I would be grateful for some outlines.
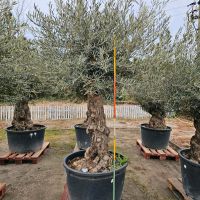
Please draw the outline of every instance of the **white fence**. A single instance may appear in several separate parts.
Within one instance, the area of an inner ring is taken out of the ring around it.
[[[38,105],[32,106],[31,104],[30,108],[33,121],[34,120],[49,120],[70,119],[74,119],[85,118],[86,116],[87,105],[85,104],[75,104],[71,105],[61,105],[57,106],[53,105],[36,106]],[[117,116],[118,118],[131,119],[137,119],[142,118],[149,117],[149,114],[144,111],[143,111],[141,107],[137,105],[129,105],[123,104],[125,105],[117,105]],[[14,108],[13,106],[0,106],[0,120],[4,120],[8,121],[12,120],[13,116]],[[107,118],[112,118],[113,116],[113,107],[109,105],[105,105],[104,107],[105,113]]]

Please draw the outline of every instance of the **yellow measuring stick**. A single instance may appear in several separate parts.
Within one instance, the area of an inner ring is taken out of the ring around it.
[[[114,91],[113,103],[114,113],[113,117],[114,119],[114,134],[113,147],[114,159],[113,180],[113,200],[115,200],[115,166],[116,162],[115,164],[116,160],[116,82],[117,78],[116,67],[116,39],[114,36],[114,85],[113,83]]]

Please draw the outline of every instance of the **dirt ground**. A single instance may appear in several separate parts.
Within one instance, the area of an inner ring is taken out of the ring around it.
[[[48,129],[45,137],[46,141],[50,142],[51,146],[47,152],[42,157],[38,164],[24,164],[20,165],[10,164],[0,166],[0,182],[5,182],[8,186],[4,200],[59,200],[63,191],[66,178],[63,166],[63,159],[68,153],[72,152],[75,145],[75,134],[73,129],[67,130],[67,129],[72,128],[74,124],[81,122],[83,120],[70,120],[66,121],[37,122],[47,125]],[[140,131],[139,127],[141,123],[149,121],[146,119],[141,120],[118,120],[117,125],[117,141],[118,151],[129,157],[129,164],[127,168],[122,200],[176,200],[167,187],[167,178],[172,177],[180,177],[180,166],[179,162],[168,160],[161,161],[156,159],[152,159],[148,160],[144,159],[138,150],[136,144],[136,139],[140,138]],[[189,145],[189,140],[194,133],[194,129],[191,122],[181,119],[168,119],[167,124],[173,128],[171,139],[173,142],[182,147]],[[0,155],[8,151],[6,139],[4,132],[0,130]],[[108,119],[108,126],[111,127],[111,131],[113,133],[113,122]],[[9,122],[1,122],[0,125],[1,129],[7,126]],[[110,148],[112,148],[112,133],[111,134]]]

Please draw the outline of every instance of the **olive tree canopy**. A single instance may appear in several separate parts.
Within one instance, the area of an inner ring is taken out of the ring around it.
[[[28,25],[17,20],[13,9],[15,5],[14,1],[0,0],[0,68],[0,102],[13,103],[15,104],[14,118],[12,124],[18,130],[31,129],[33,125],[30,112],[28,105],[28,101],[42,96],[53,94],[56,89],[56,83],[54,76],[51,76],[52,72],[48,70],[48,66],[43,65],[38,53],[37,47],[29,40],[24,37],[24,32]]]
[[[116,38],[117,50],[117,78],[119,91],[118,98],[123,98],[126,94],[124,90],[126,79],[133,77],[134,73],[131,69],[131,60],[136,60],[133,65],[138,65],[137,60],[154,49],[153,43],[158,40],[166,29],[166,24],[168,24],[168,17],[166,17],[162,8],[165,6],[166,2],[153,1],[153,4],[149,7],[141,0],[139,4],[134,0],[122,1],[124,0],[117,1],[109,0],[102,3],[96,0],[91,1],[83,0],[69,0],[65,1],[59,0],[55,0],[54,4],[49,3],[49,9],[48,13],[43,13],[36,5],[34,12],[28,15],[33,24],[32,29],[35,36],[35,41],[43,58],[48,58],[46,62],[53,63],[61,73],[61,78],[64,82],[66,89],[73,96],[77,98],[84,99],[86,94],[101,94],[107,99],[112,99],[113,77],[113,39]]]
[[[35,97],[40,92],[41,85],[41,81],[36,74],[37,70],[35,65],[36,61],[34,60],[36,55],[34,50],[31,46],[31,42],[27,40],[24,36],[25,24],[17,22],[14,15],[12,11],[14,4],[10,1],[1,0],[0,3],[0,57],[0,66],[1,70],[0,77],[0,101],[12,102],[16,102],[24,98],[30,99]]]
[[[190,158],[200,163],[200,59],[199,55],[200,51],[199,40],[200,42],[199,32],[197,35],[191,24],[187,24],[186,31],[181,41],[177,45],[175,57],[175,63],[173,71],[170,72],[171,90],[171,104],[174,110],[179,114],[193,119],[194,120],[195,134],[191,139],[190,143],[191,145],[191,149],[189,157]]]

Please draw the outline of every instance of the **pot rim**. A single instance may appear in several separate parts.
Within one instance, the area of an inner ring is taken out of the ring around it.
[[[190,151],[190,148],[186,148],[179,150],[179,155],[182,159],[187,161],[188,162],[192,165],[198,167],[200,167],[200,164],[197,163],[189,159],[188,159],[183,155],[181,154],[185,151]]]
[[[160,131],[170,131],[173,129],[169,126],[166,127],[168,128],[163,129],[157,129],[148,127],[145,125],[148,125],[148,123],[144,123],[139,126],[142,128],[144,128],[149,130]]]
[[[81,127],[79,126],[84,124],[82,123],[78,124],[76,124],[75,123],[74,128],[86,129],[86,127],[84,128],[85,127]]]
[[[64,163],[63,165],[67,171],[72,171],[74,173],[78,174],[78,175],[86,177],[91,176],[99,177],[102,176],[108,176],[113,174],[113,170],[109,172],[105,172],[93,173],[86,173],[70,168],[66,163],[66,159],[70,156],[76,153],[81,152],[85,152],[85,150],[81,150],[77,151],[67,155],[64,159]],[[128,163],[125,164],[114,172],[118,173],[116,172],[120,171],[128,166]],[[124,156],[121,154],[120,154],[120,155]]]
[[[20,133],[24,132],[24,133],[37,131],[44,130],[47,128],[45,125],[35,124],[32,125],[36,126],[40,127],[40,128],[36,130],[32,129],[34,130],[12,130],[13,126],[10,126],[6,128],[4,129],[9,132]]]

